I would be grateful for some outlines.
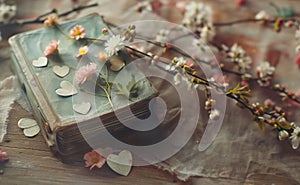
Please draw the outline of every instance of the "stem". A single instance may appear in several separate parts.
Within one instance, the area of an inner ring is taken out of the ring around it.
[[[59,14],[58,13],[58,17],[63,17],[68,15],[74,12],[77,12],[85,9],[94,7],[98,6],[98,3],[94,3],[94,4],[84,6],[80,6],[72,9],[72,10]]]
[[[71,10],[64,12],[60,14],[58,14],[56,9],[52,9],[52,10],[41,15],[31,20],[23,21],[18,21],[18,20],[14,23],[6,24],[2,26],[0,26],[0,28],[13,25],[19,25],[21,26],[31,24],[39,24],[43,23],[46,19],[44,17],[53,13],[57,14],[59,18],[67,16],[72,13],[75,12],[90,8],[98,6],[98,3],[94,3],[94,4],[84,6],[80,6]]]
[[[101,85],[97,83],[98,86],[104,91],[110,104],[112,108],[114,107],[113,103],[112,103],[110,95],[106,89],[107,88],[102,87]],[[100,85],[101,86],[99,86],[99,85]]]

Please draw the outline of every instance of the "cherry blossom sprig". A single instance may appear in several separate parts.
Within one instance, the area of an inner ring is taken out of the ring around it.
[[[31,24],[40,24],[44,23],[48,18],[49,20],[48,16],[50,16],[54,19],[53,20],[57,19],[54,17],[60,18],[65,17],[75,12],[78,12],[82,10],[98,6],[98,3],[93,3],[93,4],[82,6],[75,7],[65,12],[60,13],[55,9],[50,10],[50,11],[38,16],[35,18],[31,20],[24,20],[26,21],[20,20],[14,20],[12,16],[7,22],[6,20],[5,24],[0,25],[0,29],[4,27],[12,26],[13,25],[17,25],[21,26]],[[51,14],[55,14],[57,16],[51,16]]]
[[[226,94],[227,97],[236,101],[239,107],[247,109],[254,117],[254,121],[258,123],[259,127],[264,131],[265,124],[272,126],[276,131],[277,129],[279,135],[279,139],[282,140],[290,135],[292,143],[294,149],[298,148],[297,147],[296,137],[298,128],[293,122],[288,122],[286,118],[287,114],[280,107],[275,106],[271,109],[268,105],[262,105],[258,103],[250,103],[249,98],[251,95],[251,91],[249,88],[248,84],[242,85],[239,84],[234,88],[227,91],[224,88],[225,82],[220,83],[216,83],[213,81],[208,80],[199,76],[193,67],[193,63],[190,63],[190,61],[200,61],[175,48],[167,44],[160,43],[149,41],[147,42],[156,46],[165,47],[168,45],[167,49],[173,49],[184,56],[189,58],[187,59],[181,57],[177,57],[173,58],[172,62],[164,69],[174,74],[175,71],[174,81],[176,85],[177,84],[182,82],[186,82],[190,88],[196,88],[200,85],[204,86],[208,88],[214,88]],[[267,82],[274,72],[275,68],[271,67],[268,62],[263,62],[258,68],[257,76],[256,81]],[[208,96],[206,103],[206,108],[209,112],[210,119],[213,119],[219,116],[218,110],[211,110],[212,105],[217,102]],[[165,64],[167,63],[160,60],[160,57],[158,56],[139,51],[129,46],[124,46],[133,51],[149,57],[157,62],[161,62]],[[237,51],[241,51],[241,47],[235,46],[235,48],[232,52]],[[231,56],[241,57],[245,57],[245,55],[234,54]],[[207,61],[206,62],[199,60],[205,64],[211,63]],[[244,73],[237,72],[237,74],[242,74]],[[167,51],[166,49],[163,51]]]

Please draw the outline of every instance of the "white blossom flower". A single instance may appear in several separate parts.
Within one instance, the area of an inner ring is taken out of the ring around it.
[[[8,5],[4,3],[3,3],[1,4],[0,5],[0,22],[4,23],[5,24],[6,24],[14,18],[16,14],[16,9],[17,11],[16,5]]]
[[[300,137],[300,127],[296,127],[293,132],[291,136],[290,137],[292,143],[292,147],[293,149],[297,149],[299,147]]]
[[[208,6],[202,3],[199,3],[192,1],[186,4],[184,12],[184,17],[182,21],[182,24],[193,32],[198,31],[202,32],[201,31],[201,27],[208,25],[212,26],[212,12],[211,7]]]
[[[235,62],[238,66],[241,72],[246,72],[246,69],[249,69],[252,63],[252,59],[248,56],[247,57],[246,52],[242,47],[235,43],[229,50],[227,46],[221,46],[225,49],[224,50],[228,52],[227,55],[227,59],[228,57],[230,62]]]
[[[124,42],[125,38],[120,36],[121,35],[113,35],[113,36],[109,38],[105,44],[105,50],[108,55],[109,56],[113,56],[111,55],[117,54],[117,52],[123,48],[125,44]]]
[[[166,65],[165,68],[167,71],[174,71],[176,69],[175,66],[171,65]]]
[[[176,67],[183,66],[185,64],[186,64],[187,61],[182,57],[176,57],[172,60],[176,60]]]
[[[219,110],[215,109],[214,109],[212,110],[211,111],[209,117],[210,120],[215,120],[219,119],[220,114]]]
[[[201,31],[200,36],[201,40],[205,42],[207,42],[213,39],[213,38],[216,34],[214,27],[207,25],[206,25],[199,31]]]
[[[240,69],[241,72],[245,72],[247,68],[248,69],[250,68],[252,63],[252,59],[250,57],[246,56],[247,57],[242,57],[239,59],[238,60],[238,65]]]
[[[166,43],[168,40],[168,38],[167,38],[170,32],[169,30],[163,29],[161,30],[160,30],[158,34],[156,36],[156,41],[162,43]]]
[[[139,2],[136,6],[136,10],[142,13],[147,12],[152,12],[152,7],[150,1],[141,1],[143,2]]]
[[[175,85],[179,85],[181,83],[182,79],[182,75],[179,73],[177,73],[174,77],[174,83]]]
[[[230,49],[228,53],[228,55],[233,63],[237,59],[245,56],[246,52],[245,51],[242,47],[235,43]]]
[[[285,130],[283,130],[279,132],[278,137],[280,141],[281,141],[289,137],[289,133]]]
[[[263,78],[273,75],[275,71],[275,67],[271,66],[269,62],[262,62],[256,69],[260,78]]]
[[[258,20],[268,20],[272,17],[270,15],[263,10],[261,11],[260,12],[256,14],[255,19]]]

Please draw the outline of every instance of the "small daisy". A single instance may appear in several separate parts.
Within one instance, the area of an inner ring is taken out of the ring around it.
[[[51,16],[48,16],[46,20],[44,21],[44,25],[48,27],[50,27],[56,24],[58,24],[58,21],[57,16],[53,15],[49,15]]]
[[[85,37],[86,33],[85,29],[80,25],[77,25],[73,27],[70,31],[70,37],[76,39],[74,40],[78,40],[81,39]]]
[[[78,58],[82,57],[83,55],[87,54],[89,49],[88,46],[82,46],[84,47],[80,47],[79,50],[78,54],[75,56]]]
[[[85,165],[85,167],[89,167],[91,171],[96,165],[97,168],[101,168],[105,163],[106,160],[105,159],[101,154],[93,150],[94,151],[89,152],[84,155]]]
[[[269,62],[263,62],[258,66],[257,66],[256,70],[259,77],[262,78],[263,78],[273,75],[275,71],[275,67],[271,66]]]
[[[296,127],[293,132],[291,136],[290,137],[292,143],[292,147],[293,149],[297,149],[299,147],[300,137],[300,127]]]
[[[44,55],[47,57],[54,54],[58,53],[58,48],[60,41],[54,40],[52,40],[46,47],[44,51]]]
[[[76,71],[75,78],[77,84],[83,84],[87,79],[87,78],[96,73],[97,69],[97,65],[95,63],[91,63],[89,64],[81,67]]]
[[[125,45],[124,43],[124,39],[126,38],[119,36],[121,35],[113,35],[113,36],[109,38],[105,44],[105,50],[108,55],[108,57],[113,56],[111,55],[116,55],[120,49],[121,50],[124,46]]]

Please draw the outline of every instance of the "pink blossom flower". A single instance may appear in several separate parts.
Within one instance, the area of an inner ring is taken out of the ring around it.
[[[294,62],[295,62],[295,63],[298,67],[299,69],[300,67],[300,53],[296,58]]]
[[[93,150],[94,151],[89,152],[84,155],[85,165],[85,167],[89,167],[91,171],[96,165],[96,167],[101,168],[104,164],[106,160],[105,159],[101,154]]]
[[[270,99],[266,99],[264,102],[264,104],[266,107],[270,107],[275,105],[275,103]]]
[[[5,162],[9,160],[8,154],[0,149],[0,163],[3,162]]]
[[[57,16],[53,15],[49,15],[51,16],[48,16],[46,20],[44,21],[44,25],[50,27],[56,24],[58,24],[58,21]]]
[[[58,52],[58,48],[59,44],[60,41],[52,40],[46,47],[44,51],[44,55],[47,57],[54,54]]]
[[[97,67],[98,66],[94,63],[91,63],[85,66],[80,67],[76,72],[75,77],[77,84],[82,84],[86,81],[88,77],[95,73],[96,73]]]
[[[73,27],[70,31],[70,37],[76,39],[74,40],[78,40],[81,39],[85,37],[86,33],[85,29],[80,25],[77,25]]]
[[[83,55],[87,54],[89,49],[88,50],[88,46],[82,46],[84,47],[80,47],[79,50],[78,54],[75,56],[78,58],[82,57]]]
[[[102,62],[106,61],[108,57],[108,55],[106,53],[102,52],[101,52],[95,56]]]

